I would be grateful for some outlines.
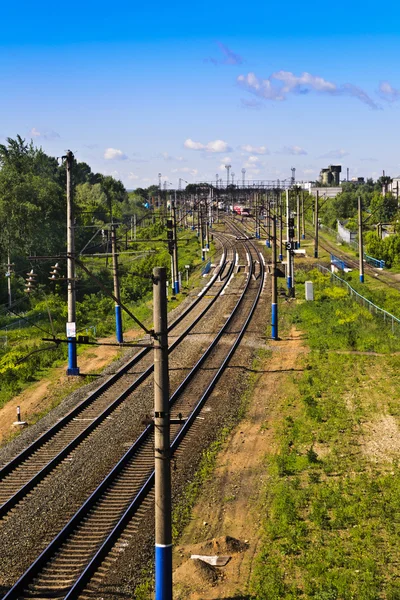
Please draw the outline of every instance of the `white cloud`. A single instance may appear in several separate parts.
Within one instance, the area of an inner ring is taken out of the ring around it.
[[[337,150],[332,150],[322,155],[318,158],[339,159],[349,155],[349,152],[343,149],[335,149]]]
[[[199,142],[194,141],[189,138],[184,142],[184,147],[188,149],[197,151],[202,150],[206,152],[213,153],[222,153],[232,151],[226,141],[221,140],[217,140],[211,141],[206,144]]]
[[[302,155],[307,155],[307,151],[301,147],[297,146],[293,145],[295,146],[287,146],[283,147],[281,151],[277,152],[280,154],[295,155],[297,156]]]
[[[162,154],[161,152],[161,156],[165,161],[170,162],[174,161],[179,162],[185,162],[185,161],[184,157],[179,156],[177,157],[169,155],[167,152],[163,152]]]
[[[107,148],[104,153],[104,158],[107,160],[125,160],[128,158],[126,154],[124,154],[121,150],[112,148]]]
[[[172,169],[172,173],[176,173],[189,174],[193,176],[195,176],[198,174],[198,170],[187,167],[181,167],[183,168],[178,168]]]
[[[36,128],[34,127],[30,130],[29,135],[33,138],[38,138],[40,137],[46,140],[51,140],[55,139],[60,138],[60,135],[56,132],[52,130],[44,131],[45,132],[41,132]]]
[[[264,146],[258,146],[258,147],[247,144],[247,145],[240,146],[242,150],[251,154],[256,154],[263,155],[268,154],[270,153],[268,149]]]
[[[400,90],[392,87],[390,83],[386,81],[384,81],[380,83],[379,89],[379,93],[381,97],[385,100],[389,102],[394,102],[400,99]]]
[[[291,72],[282,70],[271,74],[267,79],[260,79],[252,71],[245,75],[239,75],[237,81],[241,86],[245,88],[250,92],[266,100],[282,101],[286,100],[288,94],[306,94],[312,92],[341,96],[345,95],[354,97],[366,104],[373,109],[379,109],[380,107],[365,91],[351,83],[347,83],[339,85],[335,83],[318,76],[305,72],[298,76]]]
[[[132,172],[131,171],[128,175],[128,179],[131,181],[133,181],[139,179],[139,176],[135,174]]]

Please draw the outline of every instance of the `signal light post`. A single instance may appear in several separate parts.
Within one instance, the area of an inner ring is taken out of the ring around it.
[[[153,271],[154,332],[154,445],[155,467],[155,600],[172,600],[172,537],[171,514],[171,483],[170,460],[170,429],[169,396],[168,347],[166,280],[166,267],[156,267]]]
[[[76,328],[76,301],[75,258],[74,235],[74,227],[72,197],[72,186],[71,177],[74,158],[73,153],[69,150],[64,158],[66,159],[66,175],[67,209],[67,270],[68,292],[67,290],[68,306],[67,339],[68,341],[68,362],[67,375],[71,376],[75,376],[79,375],[79,369],[77,365]]]

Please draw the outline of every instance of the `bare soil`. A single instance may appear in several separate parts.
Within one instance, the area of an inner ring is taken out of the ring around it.
[[[250,401],[246,417],[240,422],[218,457],[212,480],[205,484],[199,501],[194,508],[191,521],[184,531],[179,544],[174,551],[174,592],[177,600],[206,600],[247,598],[249,583],[260,540],[260,524],[261,520],[260,494],[267,475],[263,462],[264,456],[273,446],[273,432],[282,386],[282,376],[293,370],[298,370],[298,357],[305,352],[300,333],[293,329],[287,339],[270,343],[271,358],[266,359],[258,370],[258,377]],[[200,569],[197,562],[190,558],[191,554],[210,555],[227,555],[232,556],[226,566]],[[234,539],[229,543],[225,541]]]
[[[29,423],[36,420],[37,416],[51,408],[55,399],[69,391],[76,382],[76,378],[66,377],[66,365],[52,369],[48,376],[29,386],[22,392],[6,403],[0,410],[0,444],[8,439],[15,429],[13,424],[16,420],[17,405],[21,407],[21,419]],[[97,346],[86,350],[79,355],[79,365],[82,376],[100,373],[104,368],[121,355],[121,350],[115,346]],[[141,332],[137,328],[128,331],[124,334],[126,341],[132,341],[140,336]],[[113,337],[99,340],[100,343],[114,341]]]

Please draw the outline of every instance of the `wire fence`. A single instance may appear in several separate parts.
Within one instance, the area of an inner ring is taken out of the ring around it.
[[[360,294],[346,281],[342,279],[325,267],[319,264],[317,266],[319,272],[330,275],[331,282],[336,281],[343,287],[347,288],[348,291],[353,299],[368,309],[371,314],[381,317],[384,323],[391,326],[392,333],[399,335],[400,333],[400,319],[378,306]]]

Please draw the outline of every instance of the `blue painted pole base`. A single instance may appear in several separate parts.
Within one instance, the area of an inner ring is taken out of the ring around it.
[[[360,283],[364,283],[364,275],[362,274],[360,274]]]
[[[305,234],[301,234],[303,235],[301,236],[304,241],[305,238]]]
[[[289,276],[287,278],[287,289],[290,290],[291,290],[292,286],[292,278],[293,277]]]
[[[271,247],[271,243],[270,240],[266,240],[266,245],[269,249]]]
[[[283,259],[283,255],[281,254],[279,254],[279,261],[282,261]]]
[[[174,283],[174,293],[177,294],[179,293],[179,283],[180,282],[176,281]]]
[[[155,600],[172,600],[172,545],[155,545]]]
[[[122,316],[121,307],[118,305],[116,305],[115,308],[116,331],[116,338],[118,343],[123,343],[123,335],[122,320]]]
[[[272,303],[271,309],[272,309],[271,315],[272,335],[272,339],[277,340],[278,338],[278,306],[276,303]]]
[[[68,367],[66,372],[67,376],[77,376],[80,374],[79,369],[77,365],[77,353],[76,338],[70,338],[67,338],[68,342]]]

